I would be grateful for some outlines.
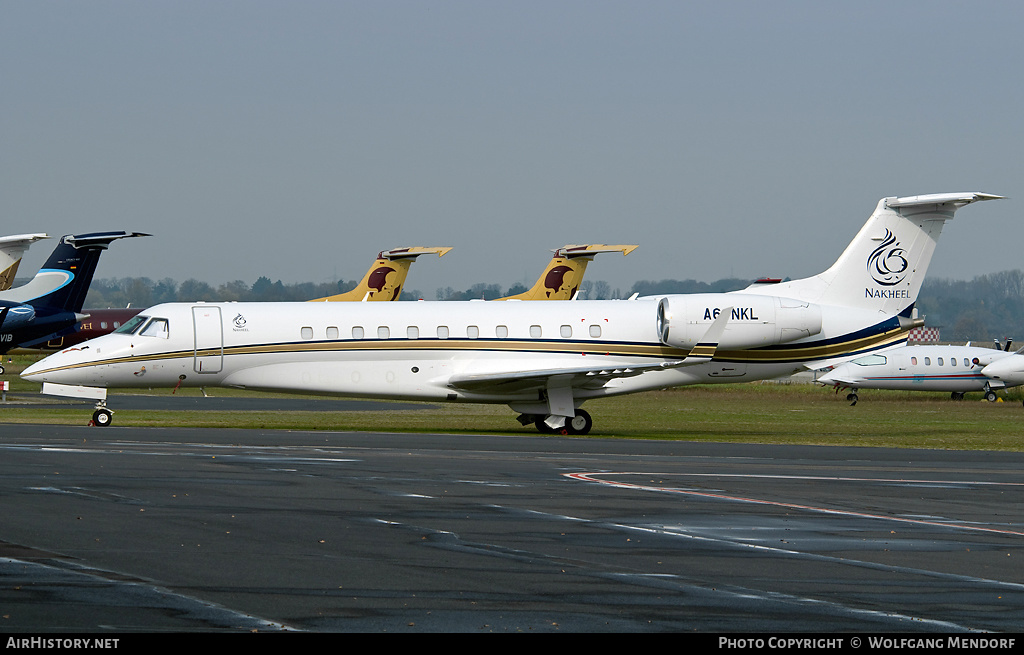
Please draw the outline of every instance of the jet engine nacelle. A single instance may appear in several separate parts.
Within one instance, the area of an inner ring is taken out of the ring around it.
[[[730,293],[726,294],[691,294],[665,297],[660,301],[658,309],[658,332],[661,342],[672,347],[691,349],[702,341],[712,323],[724,310],[729,312],[725,330],[717,344],[720,349],[741,349],[785,343],[818,334],[822,328],[822,312],[820,306],[805,302],[781,297]]]
[[[7,331],[24,328],[32,322],[36,317],[36,311],[34,307],[27,304],[5,303],[0,303],[0,329]]]

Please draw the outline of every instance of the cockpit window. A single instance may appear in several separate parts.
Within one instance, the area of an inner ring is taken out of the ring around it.
[[[134,333],[149,317],[145,316],[135,316],[119,328],[114,331],[115,333],[128,334]]]
[[[870,355],[853,360],[852,363],[864,366],[873,366],[886,364],[886,357],[876,354],[874,355]]]
[[[142,336],[163,338],[165,339],[169,337],[169,327],[167,319],[159,318],[152,318],[139,333]]]

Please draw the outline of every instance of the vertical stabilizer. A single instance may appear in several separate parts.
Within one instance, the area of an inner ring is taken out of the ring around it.
[[[398,300],[412,262],[420,255],[431,253],[443,256],[450,251],[452,247],[410,247],[380,252],[377,259],[354,289],[348,292],[311,300],[311,302],[362,301],[391,301]]]
[[[605,252],[620,252],[624,255],[628,255],[639,246],[633,245],[615,245],[591,244],[589,245],[567,245],[554,251],[554,255],[547,266],[531,289],[520,294],[501,298],[496,300],[573,300],[581,284],[588,264],[597,254]]]
[[[11,288],[23,256],[31,244],[37,240],[49,238],[47,234],[41,233],[35,234],[25,234],[0,237],[0,291],[5,291]]]
[[[33,279],[25,285],[4,292],[0,299],[71,312],[81,311],[101,253],[115,240],[128,237],[150,236],[142,233],[128,232],[106,232],[63,236],[46,262]]]
[[[843,306],[876,311],[891,316],[908,314],[916,300],[944,223],[952,218],[958,209],[974,202],[1002,198],[991,194],[970,192],[882,198],[874,212],[837,261],[826,271],[813,277],[760,287],[749,288],[742,292],[787,297],[822,305]]]

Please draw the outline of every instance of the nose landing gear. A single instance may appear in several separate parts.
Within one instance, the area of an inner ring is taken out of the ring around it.
[[[90,426],[106,427],[112,423],[113,415],[113,411],[107,408],[104,401],[100,401],[96,406],[90,422]]]

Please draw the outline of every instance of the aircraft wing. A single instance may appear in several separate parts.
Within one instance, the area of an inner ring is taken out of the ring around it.
[[[557,378],[561,384],[575,388],[596,389],[603,386],[612,379],[636,376],[649,371],[660,370],[687,365],[686,359],[651,364],[619,366],[571,367],[541,369],[524,371],[520,370],[474,374],[456,375],[449,379],[448,384],[449,388],[473,393],[512,392],[546,388],[551,380]]]
[[[647,364],[611,366],[604,365],[563,367],[529,370],[515,370],[474,374],[456,375],[448,380],[449,388],[468,392],[485,393],[496,391],[509,392],[549,388],[553,382],[562,387],[599,389],[612,379],[631,377],[647,372],[703,364],[712,360],[733,308],[729,307],[723,309],[702,338],[684,358]]]

